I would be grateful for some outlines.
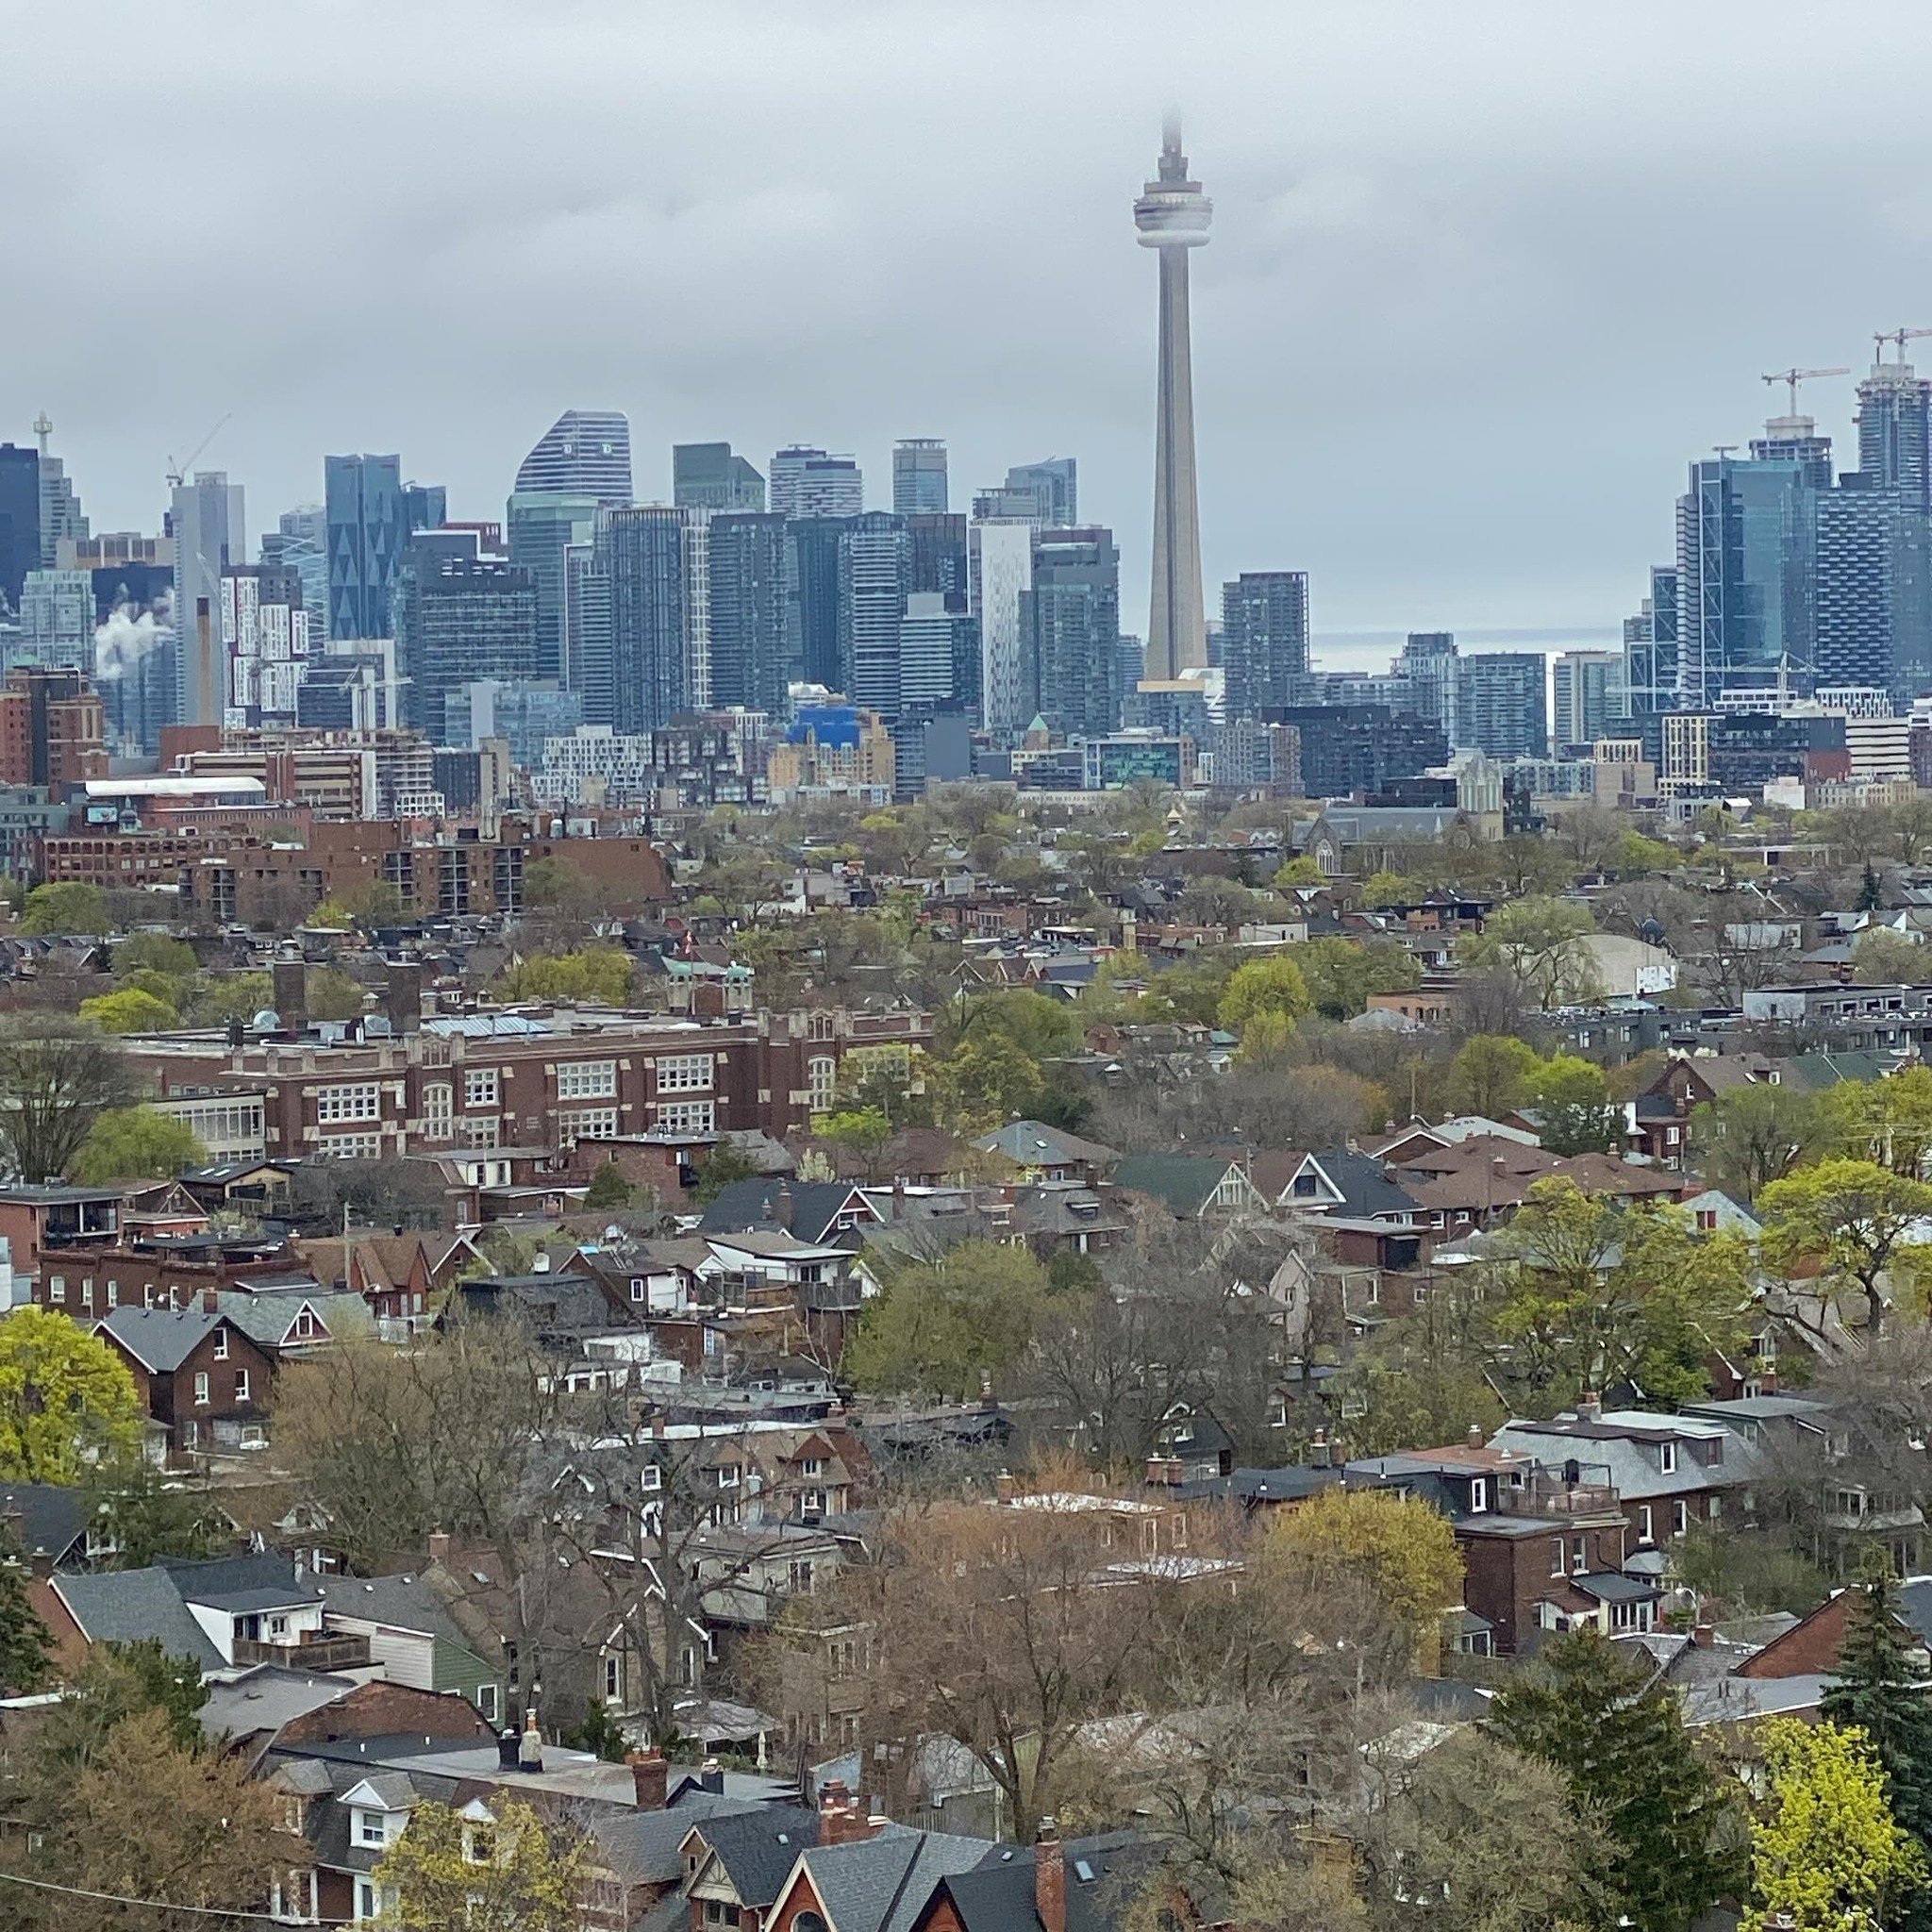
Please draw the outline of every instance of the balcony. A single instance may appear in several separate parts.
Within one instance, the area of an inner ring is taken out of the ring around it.
[[[1502,1480],[1495,1487],[1495,1507],[1502,1513],[1519,1516],[1565,1519],[1622,1513],[1618,1491],[1608,1482],[1566,1481],[1559,1472],[1538,1469],[1528,1472],[1520,1485]]]
[[[237,1637],[234,1641],[234,1661],[237,1666],[273,1664],[291,1669],[325,1673],[367,1668],[372,1660],[368,1637],[333,1632],[311,1633],[291,1643],[273,1643]]]

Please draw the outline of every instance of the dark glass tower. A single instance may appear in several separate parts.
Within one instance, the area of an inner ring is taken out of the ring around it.
[[[1244,573],[1223,589],[1222,661],[1225,678],[1225,711],[1228,718],[1257,716],[1262,706],[1282,706],[1295,701],[1293,681],[1308,668],[1307,574],[1301,572]]]
[[[787,540],[787,520],[768,513],[722,513],[710,518],[708,559],[710,624],[710,695],[713,706],[744,708],[783,717],[789,684],[800,675],[794,623],[795,598],[790,577],[793,551]]]
[[[328,563],[330,638],[345,640],[391,636],[391,589],[409,532],[400,458],[394,455],[327,456],[325,460],[325,505]]]
[[[1024,705],[1028,716],[1041,715],[1055,731],[1071,736],[1102,736],[1118,728],[1121,711],[1119,592],[1119,557],[1109,529],[1085,527],[1040,533],[1034,548],[1032,586],[1021,593]]]
[[[609,510],[600,524],[596,543],[608,569],[610,589],[611,724],[622,735],[661,727],[688,703],[688,620],[684,558],[684,518],[675,508],[644,507]]]
[[[25,573],[41,567],[41,483],[39,453],[36,449],[0,442],[0,594],[11,609],[18,611]]]

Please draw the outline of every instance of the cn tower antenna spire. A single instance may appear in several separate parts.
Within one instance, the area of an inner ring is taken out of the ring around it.
[[[1145,675],[1151,680],[1172,679],[1183,670],[1207,663],[1191,387],[1189,251],[1207,243],[1213,208],[1198,183],[1190,178],[1177,113],[1166,115],[1157,178],[1146,183],[1134,207],[1139,241],[1159,256],[1159,332],[1152,580]]]

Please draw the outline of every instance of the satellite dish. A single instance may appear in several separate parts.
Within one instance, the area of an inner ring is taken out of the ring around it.
[[[280,1030],[281,1024],[277,1012],[271,1008],[263,1008],[255,1013],[252,1024],[257,1032],[269,1032]]]

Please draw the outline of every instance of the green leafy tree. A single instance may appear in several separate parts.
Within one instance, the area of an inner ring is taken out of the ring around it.
[[[1624,829],[1612,849],[1612,868],[1622,879],[1634,879],[1667,871],[1679,860],[1679,856],[1672,845],[1632,829]]]
[[[1907,1235],[1932,1211],[1932,1185],[1865,1159],[1831,1158],[1802,1169],[1764,1188],[1760,1199],[1767,1253],[1787,1268],[1811,1260],[1822,1261],[1826,1290],[1855,1291],[1864,1298],[1866,1326],[1874,1337],[1881,1330],[1884,1302],[1879,1284],[1895,1259],[1903,1257]]]
[[[151,1106],[140,1105],[105,1111],[97,1117],[71,1169],[75,1179],[88,1186],[114,1180],[162,1179],[207,1163],[207,1148],[183,1123]]]
[[[18,1696],[38,1690],[48,1672],[52,1645],[48,1631],[31,1605],[27,1586],[31,1573],[11,1531],[0,1531],[0,1694]]]
[[[96,936],[107,933],[111,925],[107,896],[102,888],[79,882],[59,882],[34,887],[27,894],[19,930],[29,935],[75,935]]]
[[[1923,1178],[1932,1168],[1932,1069],[1919,1064],[1879,1080],[1843,1080],[1825,1092],[1820,1108],[1835,1144],[1833,1151],[1875,1162],[1909,1178]]]
[[[1510,1681],[1492,1705],[1491,1727],[1505,1742],[1553,1766],[1566,1777],[1577,1807],[1599,1823],[1606,1837],[1598,1869],[1590,1874],[1637,1932],[1685,1932],[1697,1917],[1744,1880],[1737,1811],[1729,1782],[1703,1757],[1686,1733],[1674,1691],[1657,1678],[1648,1657],[1627,1655],[1592,1631],[1577,1631],[1554,1638],[1540,1653],[1533,1668]]]
[[[472,1823],[448,1806],[432,1802],[416,1805],[404,1833],[374,1870],[374,1883],[387,1903],[377,1922],[381,1932],[579,1932],[591,1858],[588,1841],[560,1824],[547,1826],[527,1804],[507,1797],[496,1800],[491,1826]]]
[[[346,908],[356,924],[365,931],[404,923],[408,918],[409,908],[398,886],[387,879],[378,878],[368,881],[348,896]]]
[[[1279,955],[1246,962],[1235,970],[1221,999],[1217,1012],[1218,1024],[1224,1029],[1239,1033],[1260,1013],[1277,1014],[1292,1023],[1313,1010],[1308,985],[1296,961]]]
[[[1529,1097],[1539,1122],[1539,1138],[1547,1151],[1562,1156],[1614,1149],[1619,1138],[1619,1110],[1612,1105],[1602,1070],[1576,1056],[1557,1055],[1542,1062],[1528,1075]]]
[[[1720,1614],[1745,1615],[1785,1611],[1803,1616],[1817,1607],[1830,1591],[1824,1574],[1803,1555],[1784,1547],[1758,1529],[1739,1530],[1723,1524],[1692,1524],[1672,1544],[1672,1565],[1679,1580]]]
[[[1594,923],[1586,908],[1550,896],[1531,896],[1502,905],[1486,919],[1482,931],[1460,942],[1458,953],[1466,963],[1476,968],[1498,968],[1510,974],[1529,998],[1544,1010],[1601,997],[1603,988],[1592,952],[1587,942],[1595,932]]]
[[[199,970],[198,957],[190,943],[172,935],[156,932],[137,932],[115,943],[112,950],[112,968],[117,977],[125,977],[138,971],[152,971],[177,982],[191,981]]]
[[[1814,1095],[1791,1085],[1754,1082],[1729,1090],[1692,1110],[1690,1124],[1692,1154],[1709,1183],[1745,1205],[1756,1202],[1765,1188],[1825,1150],[1831,1134],[1824,1110]]]
[[[142,1412],[131,1374],[116,1352],[65,1316],[38,1307],[23,1307],[0,1319],[0,1480],[73,1484],[96,1458],[132,1456],[140,1445]]]
[[[889,1115],[877,1108],[835,1110],[814,1124],[818,1137],[835,1146],[845,1149],[864,1163],[869,1175],[873,1174],[895,1130]]]
[[[708,1206],[729,1186],[739,1181],[757,1178],[761,1171],[758,1164],[733,1141],[724,1141],[714,1145],[698,1171],[691,1191],[693,1201],[700,1206]]]
[[[637,1191],[616,1161],[612,1159],[607,1161],[592,1177],[583,1195],[583,1206],[590,1210],[629,1207],[635,1199]]]
[[[308,1015],[311,1020],[340,1022],[358,1018],[365,1010],[365,996],[362,989],[355,979],[338,968],[325,967],[311,970],[306,974],[305,1002]]]
[[[1053,1300],[1047,1271],[1027,1250],[990,1241],[964,1241],[935,1257],[906,1261],[886,1271],[881,1293],[868,1302],[841,1365],[860,1388],[878,1391],[977,1396],[982,1375],[999,1376],[1021,1358]]]
[[[1300,888],[1319,887],[1326,883],[1326,877],[1317,860],[1307,855],[1301,855],[1285,862],[1274,874],[1272,884],[1278,892]]]
[[[1359,1406],[1359,1414],[1346,1424],[1347,1447],[1354,1457],[1370,1457],[1424,1450],[1461,1441],[1473,1425],[1488,1437],[1507,1419],[1507,1411],[1487,1378],[1474,1367],[1440,1358],[1411,1359],[1405,1354],[1387,1357],[1363,1353],[1343,1371],[1337,1383],[1346,1413]]]
[[[303,924],[313,928],[325,928],[331,930],[349,930],[355,924],[354,915],[342,901],[329,896],[317,902],[310,909]]]
[[[247,1025],[257,1013],[275,1008],[272,976],[268,973],[247,972],[204,975],[193,989],[187,1015],[194,1024],[222,1027],[236,1023]]]
[[[1874,926],[1860,933],[1854,942],[1851,958],[1856,980],[1869,985],[1913,984],[1922,982],[1932,968],[1932,958],[1921,943],[1888,926]]]
[[[1860,1731],[1829,1722],[1812,1725],[1791,1719],[1771,1719],[1755,1732],[1768,1773],[1769,1793],[1751,1827],[1752,1907],[1743,1917],[1741,1932],[1769,1932],[1783,1926],[1801,1932],[1846,1932],[1846,1928],[1879,1928],[1894,1924],[1903,1906],[1926,1881],[1925,1855],[1894,1816],[1887,1798],[1884,1771],[1870,1742]]]
[[[1365,1011],[1371,995],[1416,990],[1421,984],[1421,967],[1406,947],[1391,940],[1356,941],[1333,938],[1311,941],[1297,950],[1294,962],[1300,969],[1314,1010],[1330,1020],[1344,1021]]]
[[[498,995],[507,1001],[558,1000],[622,1006],[629,1000],[634,966],[629,955],[616,947],[591,946],[565,955],[540,955],[511,967],[498,982]]]
[[[1448,1074],[1446,1095],[1448,1105],[1457,1112],[1497,1120],[1528,1103],[1532,1077],[1542,1063],[1540,1056],[1525,1041],[1504,1035],[1477,1034],[1465,1041],[1453,1058]]]
[[[1003,1032],[990,1031],[963,1038],[951,1053],[934,1060],[928,1078],[938,1124],[964,1139],[1003,1125],[1010,1119],[1038,1117],[1046,1091],[1041,1065],[1017,1040]]]
[[[80,1021],[113,1035],[162,1032],[176,1029],[181,1023],[177,1009],[148,992],[127,988],[82,1001],[77,1011]]]
[[[1359,896],[1363,906],[1373,910],[1381,910],[1391,907],[1411,904],[1419,895],[1416,882],[1397,873],[1384,869],[1372,873],[1362,883]]]
[[[236,1547],[237,1534],[207,1479],[174,1476],[155,1468],[145,1457],[122,1458],[92,1471],[85,1487],[94,1523],[113,1554],[101,1559],[100,1567],[125,1570],[144,1568],[162,1557],[205,1558],[225,1554]]]
[[[1903,1616],[1897,1584],[1888,1563],[1880,1562],[1851,1609],[1837,1663],[1837,1678],[1821,1703],[1821,1716],[1830,1723],[1863,1734],[1884,1774],[1886,1794],[1897,1824],[1921,1846],[1932,1845],[1932,1711],[1921,1645]],[[1922,1893],[1914,1899],[1911,1922],[1916,1928],[1925,1924],[1932,1902]]]

